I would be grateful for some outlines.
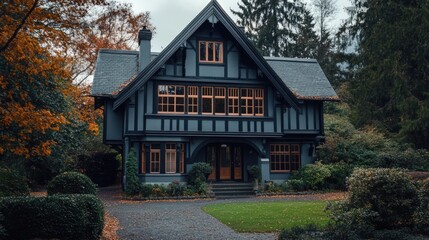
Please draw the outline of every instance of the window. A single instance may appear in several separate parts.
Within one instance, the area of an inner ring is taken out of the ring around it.
[[[150,173],[160,173],[160,145],[158,144],[151,144],[150,147]]]
[[[176,144],[166,144],[165,147],[165,173],[176,173]]]
[[[248,88],[244,88],[242,89],[241,90],[241,104],[240,102],[241,108],[241,115],[247,115],[249,116],[253,115],[253,89]]]
[[[188,86],[188,114],[198,114],[198,87],[196,86]]]
[[[293,170],[298,170],[300,166],[300,148],[299,144],[270,144],[270,168],[272,172],[287,172]]]
[[[183,173],[181,174],[185,173],[185,155],[184,144],[181,144],[180,151],[180,173]]]
[[[199,60],[200,62],[213,63],[223,63],[223,44],[222,42],[204,41],[200,41],[199,44]]]
[[[213,88],[211,87],[202,87],[202,114],[212,114],[213,112]]]
[[[227,114],[233,116],[264,116],[264,89],[260,88],[215,87],[209,86],[189,86],[163,85],[158,85],[158,113],[185,113],[190,114],[225,115]]]
[[[183,86],[167,85],[159,85],[158,88],[158,112],[163,113],[184,113],[185,105],[185,87]]]
[[[214,101],[215,114],[224,115],[225,115],[226,97],[226,89],[222,87],[216,87],[214,88],[215,92]]]
[[[239,89],[237,88],[229,88],[228,91],[228,114],[231,115],[238,115],[239,113]]]
[[[263,89],[254,89],[255,94],[255,103],[254,101],[255,109],[255,116],[263,116],[264,112],[263,110],[264,108],[264,93]]]

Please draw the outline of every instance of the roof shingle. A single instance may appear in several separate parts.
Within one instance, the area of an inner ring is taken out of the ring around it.
[[[314,59],[283,58],[279,57],[265,57],[267,62],[276,73],[292,91],[298,99],[309,100],[340,100],[325,75],[318,62]]]

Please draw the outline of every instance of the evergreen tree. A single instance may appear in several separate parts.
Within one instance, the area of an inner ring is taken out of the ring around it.
[[[353,109],[353,121],[360,126],[371,124],[375,125],[392,133],[397,133],[406,140],[413,143],[418,147],[429,148],[429,30],[429,2],[425,0],[404,1],[400,0],[356,0],[352,17],[350,23],[343,29],[350,32],[353,39],[358,42],[358,69],[355,77],[351,83],[349,88],[352,96],[351,101]]]
[[[126,173],[125,178],[126,176],[125,183],[125,191],[126,195],[130,196],[137,195],[139,192],[141,183],[138,176],[138,171],[136,155],[134,149],[131,149],[128,154],[128,156],[125,163],[126,167]]]
[[[247,36],[254,42],[256,47],[260,50],[263,55],[268,56],[290,56],[296,42],[297,34],[297,30],[302,19],[302,15],[304,10],[302,3],[298,0],[242,0],[241,4],[238,4],[240,10],[236,11],[232,10],[233,13],[239,17],[238,25],[245,26]]]
[[[309,10],[304,9],[302,21],[300,25],[298,26],[298,30],[296,38],[296,43],[292,49],[290,53],[289,57],[310,58],[316,58],[317,55],[318,37],[314,29],[315,24],[314,19]]]

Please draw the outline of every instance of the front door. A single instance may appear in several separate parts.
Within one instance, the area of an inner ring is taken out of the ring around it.
[[[207,161],[213,168],[212,172],[209,176],[209,180],[215,181],[218,180],[222,181],[235,180],[242,180],[242,156],[241,147],[237,145],[217,144],[213,144],[206,147],[207,156]]]

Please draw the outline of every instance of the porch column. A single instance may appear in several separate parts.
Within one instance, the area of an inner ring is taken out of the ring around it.
[[[264,181],[269,181],[270,179],[269,161],[269,158],[260,157],[260,162],[261,180],[261,184],[263,184],[266,182]]]

